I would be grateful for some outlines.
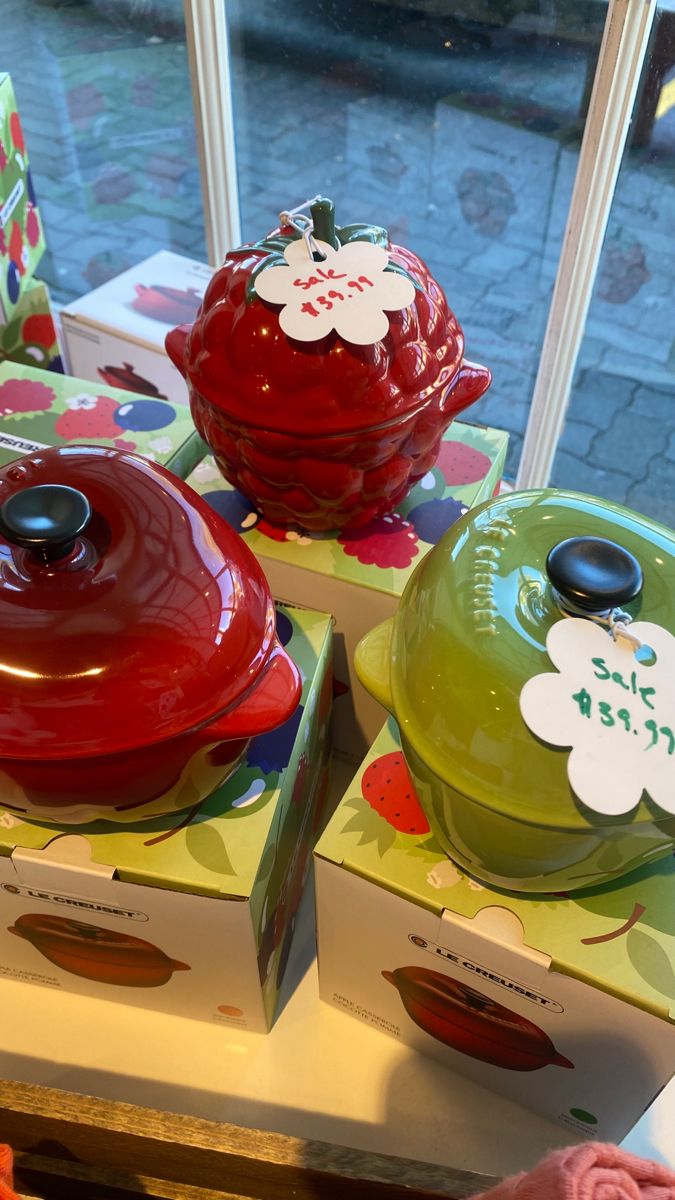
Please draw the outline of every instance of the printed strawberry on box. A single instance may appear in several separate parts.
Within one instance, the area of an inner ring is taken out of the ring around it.
[[[193,427],[189,411],[185,407],[74,378],[6,361],[0,363],[0,466],[18,457],[49,447],[74,443],[104,445],[139,453],[160,463],[182,477],[190,473],[206,450]]]
[[[0,71],[0,324],[9,321],[44,252],[45,246],[44,234],[31,177],[28,155],[11,79],[8,74]]]
[[[8,324],[0,326],[0,362],[6,360],[47,370],[63,373],[63,360],[59,337],[51,307],[49,292],[46,284],[37,280],[30,280]]]
[[[0,780],[0,988],[2,977],[264,1033],[274,1020],[312,850],[326,817],[332,690],[332,623],[325,613],[277,607],[277,629],[282,642],[300,670],[303,684],[300,706],[285,725],[253,740],[239,769],[206,800],[190,809],[130,824],[120,818],[62,829],[23,821],[12,811]]]
[[[211,457],[204,458],[187,481],[243,536],[260,561],[276,597],[331,612],[335,619],[336,688],[333,737],[336,750],[358,762],[382,725],[382,710],[357,680],[351,665],[356,644],[369,629],[394,614],[406,583],[420,560],[466,510],[491,497],[500,485],[509,434],[482,426],[454,422],[446,433],[435,467],[416,485],[396,511],[358,529],[334,535],[301,533],[276,528],[263,519],[249,500],[224,480]]]
[[[663,859],[608,886],[567,894],[541,894],[534,898],[488,888],[454,864],[435,841],[409,773],[393,718],[388,721],[353,778],[315,850],[315,868],[320,995],[322,999],[448,1066],[448,1087],[460,1089],[463,1075],[566,1127],[575,1137],[620,1142],[675,1073],[675,858]]]

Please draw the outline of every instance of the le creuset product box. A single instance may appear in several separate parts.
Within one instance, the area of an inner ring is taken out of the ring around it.
[[[59,336],[51,305],[49,292],[46,283],[30,279],[8,324],[0,325],[0,362],[7,360],[63,374],[63,359]]]
[[[449,861],[431,834],[402,755],[395,721],[390,719],[363,762],[315,850],[319,974],[321,998],[456,1070],[588,1138],[619,1142],[675,1073],[675,862],[672,857],[628,875],[611,886],[566,894],[542,894],[532,898],[487,888]]]
[[[56,827],[24,822],[0,808],[0,976],[265,1033],[272,1023],[313,845],[324,822],[327,791],[332,693],[332,627],[327,614],[280,606],[277,617],[280,637],[303,675],[301,706],[285,725],[252,741],[245,762],[210,798],[191,810],[128,825],[99,821],[61,833]]]
[[[0,323],[8,323],[27,284],[33,275],[45,249],[44,233],[30,174],[29,161],[11,79],[8,74],[0,71]]]
[[[69,368],[72,374],[91,381],[103,383],[176,404],[188,405],[189,399],[185,382],[166,354],[163,341],[168,330],[181,323],[192,323],[213,272],[210,267],[169,251],[160,251],[72,303],[61,314],[62,329]]]
[[[223,479],[211,456],[203,459],[187,481],[242,535],[263,566],[273,594],[281,600],[302,604],[332,613],[335,619],[335,655],[336,691],[333,721],[334,749],[358,762],[381,729],[382,709],[367,693],[354,674],[352,663],[355,646],[369,629],[394,614],[404,587],[420,560],[462,513],[492,496],[500,485],[509,434],[481,426],[454,422],[446,433],[436,466],[416,485],[396,511],[357,530],[337,534],[300,534],[275,528],[262,518],[251,503]]]
[[[183,478],[191,472],[207,449],[194,429],[189,411],[183,406],[101,385],[92,386],[91,382],[6,361],[0,363],[0,467],[18,457],[47,447],[78,443],[106,445],[139,453],[156,461]]]

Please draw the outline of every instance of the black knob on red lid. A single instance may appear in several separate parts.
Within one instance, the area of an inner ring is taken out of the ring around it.
[[[546,570],[551,583],[563,602],[573,608],[589,614],[600,613],[622,606],[635,598],[643,588],[643,572],[637,559],[628,551],[613,541],[593,536],[577,536],[559,543],[550,551],[546,561]]]
[[[16,492],[6,500],[0,508],[0,533],[7,541],[32,551],[44,561],[55,561],[68,555],[72,550],[78,537],[86,527],[91,517],[91,507],[86,495],[71,487],[58,484],[48,484],[28,487]]]

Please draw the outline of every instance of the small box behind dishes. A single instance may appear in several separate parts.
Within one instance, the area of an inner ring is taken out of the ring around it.
[[[185,382],[166,354],[164,344],[165,334],[177,324],[192,323],[214,270],[210,267],[169,251],[160,251],[72,303],[62,311],[61,320],[66,353],[71,373],[82,378],[135,392],[153,398],[187,406],[190,402]]]
[[[352,669],[355,645],[371,628],[394,614],[405,586],[420,560],[464,512],[492,496],[500,485],[509,435],[494,429],[454,422],[446,432],[436,466],[415,486],[395,513],[380,518],[361,529],[334,535],[300,534],[271,527],[256,511],[253,505],[225,481],[211,457],[203,459],[187,481],[239,532],[259,559],[275,596],[290,603],[307,605],[334,614],[336,690],[333,724],[334,749],[358,763],[382,725],[382,709],[363,688]]]
[[[60,341],[47,284],[34,279],[28,282],[11,319],[7,325],[0,325],[0,362],[7,360],[52,372],[63,373],[64,367]]]
[[[612,886],[575,892],[573,896],[542,894],[532,898],[487,888],[449,861],[431,834],[403,756],[394,719],[388,721],[345,794],[315,850],[320,996],[325,1000],[493,1090],[502,1093],[584,1137],[620,1142],[675,1072],[675,861],[672,857],[628,875]]]
[[[193,811],[119,826],[100,821],[63,835],[53,828],[19,821],[9,810],[0,811],[0,891],[3,897],[0,927],[0,978],[5,977],[264,1033],[271,1026],[290,949],[296,915],[314,844],[324,820],[328,774],[332,688],[332,631],[330,619],[322,613],[278,607],[277,630],[304,678],[301,706],[285,725],[252,741],[246,760],[222,787]]]
[[[44,232],[31,177],[28,154],[11,78],[8,74],[0,70],[0,326],[11,321],[45,250]]]

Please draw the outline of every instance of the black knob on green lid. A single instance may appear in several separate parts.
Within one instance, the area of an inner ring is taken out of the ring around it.
[[[643,572],[637,559],[620,545],[610,540],[591,536],[577,536],[559,543],[550,550],[546,562],[546,570],[551,583],[565,604],[589,614],[601,613],[628,603],[639,594],[643,586]]]

